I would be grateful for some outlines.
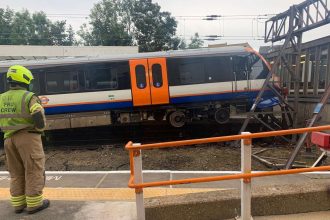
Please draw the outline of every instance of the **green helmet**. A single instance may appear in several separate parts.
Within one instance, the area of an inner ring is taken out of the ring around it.
[[[23,83],[27,85],[30,85],[31,82],[34,78],[30,70],[29,70],[23,66],[19,65],[13,65],[8,69],[7,76],[7,81],[10,82]]]

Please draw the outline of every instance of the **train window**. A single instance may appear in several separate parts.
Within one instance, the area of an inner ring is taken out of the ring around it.
[[[146,86],[147,81],[146,80],[146,76],[145,67],[142,65],[137,65],[135,68],[136,79],[137,87],[140,89],[144,89]]]
[[[112,69],[117,73],[118,87],[117,89],[120,90],[125,89],[129,89],[131,88],[130,79],[129,68],[128,61],[127,63],[119,65],[116,68]]]
[[[5,92],[6,88],[5,89],[6,84],[5,86],[6,78],[5,80],[6,74],[4,73],[0,73],[0,93],[1,93]]]
[[[204,59],[205,69],[205,70],[207,77],[208,82],[225,82],[232,81],[234,80],[234,76],[232,70],[232,64],[231,66],[232,61],[231,61],[230,57],[208,57]]]
[[[117,89],[118,85],[117,80],[117,72],[110,68],[96,68],[91,71],[87,72],[85,76],[86,78],[85,85],[86,89],[91,90],[111,89]]]
[[[202,56],[197,58],[195,57],[193,58],[167,58],[167,69],[169,85],[171,86],[184,85],[195,84],[204,83],[206,78],[205,75],[204,64]]]
[[[248,57],[248,68],[247,68],[249,75],[249,79],[253,80],[254,79],[265,79],[267,76],[269,71],[267,66],[266,65],[257,55],[253,54]]]
[[[182,63],[180,64],[179,68],[180,78],[181,84],[193,84],[204,83],[205,81],[205,74],[204,67],[202,62],[193,60],[192,62]]]
[[[32,93],[33,91],[36,95],[40,95],[40,87],[39,78],[39,74],[35,74],[33,73],[34,78],[32,82]]]
[[[243,80],[247,80],[248,76],[247,75],[248,71],[247,70],[248,65],[248,60],[247,56],[236,56],[233,61],[234,61],[233,65],[234,67],[234,71],[236,78],[237,81]]]
[[[47,72],[46,75],[46,91],[50,93],[51,93],[74,92],[78,90],[79,86],[78,81],[78,74],[77,72],[67,71],[62,71],[60,72]]]
[[[152,67],[152,72],[153,86],[157,88],[162,87],[163,83],[162,74],[162,68],[160,64],[153,64]]]

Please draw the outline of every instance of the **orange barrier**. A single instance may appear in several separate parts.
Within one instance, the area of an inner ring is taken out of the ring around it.
[[[222,176],[209,177],[197,178],[193,178],[178,180],[163,181],[138,184],[133,183],[134,179],[130,178],[128,186],[131,188],[139,188],[154,187],[158,186],[175,185],[181,184],[198,183],[205,182],[220,181],[224,180],[243,179],[248,179],[256,177],[272,176],[279,175],[283,175],[301,173],[307,172],[322,171],[328,171],[330,170],[330,166],[323,166],[321,167],[303,168],[287,170],[268,171],[262,172],[253,173],[241,174],[237,174]]]
[[[241,179],[241,215],[240,219],[244,220],[248,220],[252,219],[251,214],[251,178],[258,177],[280,175],[292,174],[305,172],[322,171],[330,170],[330,166],[317,167],[286,170],[271,171],[251,173],[251,147],[253,138],[259,138],[275,136],[296,134],[317,131],[330,130],[330,125],[324,126],[277,131],[263,132],[252,134],[248,132],[243,132],[244,134],[221,137],[188,140],[149,144],[142,145],[140,144],[133,144],[132,142],[128,142],[125,147],[129,151],[130,163],[130,177],[128,185],[131,188],[135,188],[136,198],[137,220],[145,220],[145,213],[143,192],[143,188],[150,187],[171,185],[206,182],[226,180]],[[221,176],[209,177],[191,178],[185,179],[153,182],[143,183],[142,162],[141,150],[171,147],[180,147],[195,144],[241,140],[241,161],[242,173],[240,174]]]
[[[288,170],[271,171],[254,173],[249,173],[232,175],[211,177],[192,178],[188,179],[154,182],[142,183],[134,184],[134,157],[139,156],[141,150],[162,148],[173,147],[179,147],[197,144],[230,141],[244,139],[248,139],[261,138],[275,136],[288,135],[316,131],[330,130],[330,125],[325,125],[327,126],[322,126],[306,128],[302,128],[286,130],[263,132],[248,134],[233,135],[229,136],[208,138],[187,140],[179,141],[167,142],[134,146],[132,142],[128,142],[125,147],[129,151],[130,161],[130,167],[131,173],[128,186],[135,189],[140,192],[142,188],[149,187],[192,183],[196,183],[225,180],[240,179],[248,179],[256,177],[292,174],[305,172],[322,171],[330,170],[330,166],[307,168]]]

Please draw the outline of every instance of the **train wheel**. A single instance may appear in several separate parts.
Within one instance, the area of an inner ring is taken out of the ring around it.
[[[174,127],[179,128],[184,126],[186,122],[186,117],[184,112],[180,111],[172,111],[174,112],[169,113],[167,117],[168,122]]]
[[[224,108],[221,108],[217,110],[214,114],[214,118],[216,122],[220,124],[224,124],[228,122],[230,118],[230,113],[228,109]]]

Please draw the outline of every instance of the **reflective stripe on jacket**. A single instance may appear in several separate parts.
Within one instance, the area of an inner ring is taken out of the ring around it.
[[[17,131],[29,127],[33,128],[34,123],[33,122],[28,105],[34,93],[24,90],[18,89],[20,90],[10,90],[0,95],[0,128],[4,133],[4,137],[5,139],[9,137]]]

